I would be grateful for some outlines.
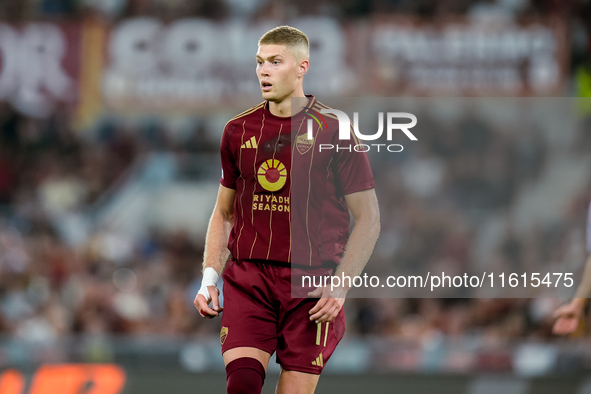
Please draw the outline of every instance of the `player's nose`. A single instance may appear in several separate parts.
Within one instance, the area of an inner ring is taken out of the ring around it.
[[[259,68],[259,75],[262,76],[269,76],[268,69],[268,67],[266,63],[263,63]]]

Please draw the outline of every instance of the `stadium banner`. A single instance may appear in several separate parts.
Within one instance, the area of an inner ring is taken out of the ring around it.
[[[23,114],[34,117],[47,117],[58,107],[75,105],[78,98],[78,88],[81,63],[81,23],[71,22],[56,23],[52,22],[28,22],[21,25],[0,23],[0,100],[9,102]]]
[[[493,95],[561,95],[565,87],[567,50],[565,30],[561,21],[532,20],[526,24],[511,23],[490,26],[469,23],[467,19],[438,21],[396,17],[381,17],[374,20],[342,21],[327,17],[308,17],[287,21],[291,25],[300,28],[309,36],[311,66],[304,83],[306,91],[333,96],[391,96],[404,94]],[[231,21],[218,22],[197,18],[182,19],[166,23],[154,18],[135,18],[122,21],[111,27],[107,50],[108,54],[102,82],[103,101],[109,109],[123,110],[176,112],[205,111],[225,106],[252,102],[261,93],[255,74],[255,57],[258,38],[266,31],[280,23],[269,20],[256,24]]]
[[[52,364],[40,366],[34,373],[24,373],[17,369],[0,370],[0,389],[3,394],[77,394],[81,393],[104,394],[158,394],[167,392],[176,393],[219,393],[224,391],[226,375],[221,371],[194,373],[183,370],[173,370],[162,368],[150,370],[125,369],[115,364]],[[505,392],[522,394],[535,392],[544,394],[558,391],[568,393],[585,393],[591,385],[589,378],[582,371],[544,376],[537,374],[524,375],[509,374],[494,364],[503,364],[503,356],[491,351],[482,361],[476,360],[480,364],[488,363],[490,370],[485,373],[455,374],[435,373],[434,369],[424,373],[403,369],[399,372],[393,373],[360,372],[351,370],[338,373],[324,372],[317,388],[318,392],[337,392],[345,394],[352,394],[367,390],[377,394],[397,392],[454,393],[463,394],[499,392],[498,388],[508,388]],[[425,363],[420,357],[410,357],[411,350],[403,350],[390,355],[391,360],[396,356],[399,364],[406,362]],[[263,388],[262,394],[275,394],[275,386],[267,383]],[[277,372],[266,372],[272,378],[276,378]],[[275,364],[273,358],[269,365]]]
[[[284,172],[292,187],[287,208],[290,212],[292,280],[292,297],[304,297],[318,286],[338,292],[343,286],[350,289],[346,297],[377,298],[437,297],[468,298],[476,297],[493,298],[571,297],[579,284],[586,255],[585,228],[587,216],[587,200],[574,214],[572,196],[580,193],[588,182],[590,159],[580,148],[588,145],[587,116],[581,114],[579,107],[588,105],[591,99],[559,98],[461,98],[445,97],[316,99],[293,102],[291,140],[292,157]],[[363,169],[365,157],[370,162],[381,217],[381,233],[365,269],[358,273],[359,259],[371,252],[360,245],[373,241],[364,235],[373,231],[371,226],[358,230],[355,249],[345,245],[351,222],[345,206],[346,196],[374,188]],[[254,215],[272,220],[281,216],[276,202],[285,190],[277,187],[283,183],[281,155],[272,150],[259,151],[259,190],[255,191]],[[332,269],[339,260],[346,268]],[[556,223],[570,223],[557,229]],[[272,164],[265,155],[274,156]],[[267,142],[257,141],[258,147]]]
[[[399,341],[374,338],[362,343],[344,339],[323,371],[317,390],[321,392],[358,393],[365,390],[375,393],[410,392],[496,393],[498,387],[517,386],[511,393],[585,393],[591,385],[585,361],[589,361],[589,350],[582,341],[577,342],[578,347],[543,343],[515,343],[511,341],[493,346],[483,343],[435,336],[422,342],[410,339]],[[4,394],[144,394],[206,392],[216,393],[224,391],[226,377],[223,363],[210,363],[215,357],[219,358],[219,348],[214,354],[195,352],[193,348],[198,344],[205,346],[205,340],[209,339],[215,344],[216,338],[201,337],[199,341],[186,342],[167,349],[147,345],[130,353],[120,352],[121,361],[103,362],[57,361],[41,363],[23,363],[21,352],[4,358],[0,367],[0,392]],[[266,375],[275,380],[281,371],[279,365],[271,358]],[[275,385],[265,384],[262,394],[275,393]],[[182,361],[190,351],[193,368]],[[64,349],[60,349],[60,358],[65,358]],[[167,342],[171,338],[155,338]],[[12,344],[12,349],[19,348],[19,344]],[[572,360],[581,362],[573,367]],[[17,358],[16,364],[8,359]]]
[[[559,19],[538,19],[521,22],[505,21],[492,21],[484,22],[467,18],[446,19],[435,22],[413,17],[380,16],[373,19],[369,43],[372,81],[372,93],[387,96],[404,94],[411,95],[472,95],[493,96],[530,95],[563,96],[568,70],[568,43],[565,23]]]
[[[111,25],[90,19],[79,22],[30,22],[20,26],[0,24],[0,100],[8,100],[23,113],[39,117],[48,116],[59,103],[79,103],[76,122],[81,126],[90,124],[104,107],[108,110],[143,113],[205,113],[220,106],[240,106],[253,101],[261,93],[254,73],[258,37],[279,23],[269,20],[254,24],[232,21],[217,22],[201,18],[180,19],[169,22],[149,17],[128,18]],[[559,20],[532,20],[526,23],[482,24],[470,23],[468,19],[436,20],[405,17],[381,16],[370,20],[342,21],[328,17],[305,17],[288,21],[292,25],[305,31],[310,38],[311,66],[304,83],[307,91],[333,96],[465,95],[561,95],[565,88],[568,57],[564,24]]]
[[[262,34],[280,23],[268,20],[255,24],[233,21],[215,22],[200,18],[187,18],[166,23],[154,18],[135,18],[122,21],[111,28],[107,49],[108,55],[102,82],[103,103],[110,109],[123,110],[176,112],[181,113],[219,109],[219,105],[232,106],[250,104],[260,96],[260,89],[255,74],[257,43]],[[358,47],[351,47],[348,31],[336,19],[315,17],[290,20],[290,24],[306,31],[311,41],[311,56],[315,66],[306,77],[306,85],[332,95],[348,94],[354,91],[355,85],[342,83],[356,74],[347,59],[347,53],[354,53]]]

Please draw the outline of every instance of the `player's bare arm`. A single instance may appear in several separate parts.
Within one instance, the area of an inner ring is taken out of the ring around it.
[[[222,272],[225,264],[229,256],[230,252],[227,246],[229,235],[231,231],[234,219],[234,202],[236,191],[220,184],[217,199],[208,227],[206,237],[203,265],[204,278],[202,284],[202,288],[195,298],[194,304],[202,317],[211,318],[218,316],[222,309],[219,305],[219,291],[215,285],[217,278]],[[208,274],[212,276],[211,278],[205,278]],[[208,306],[211,301],[212,307]],[[213,272],[208,270],[213,268]]]
[[[345,196],[346,201],[355,220],[355,224],[347,245],[345,254],[335,274],[339,276],[343,274],[347,276],[353,277],[361,274],[372,253],[380,231],[379,208],[374,188],[364,191],[353,193]],[[344,287],[338,288],[331,292],[330,288],[322,287],[308,294],[312,297],[322,297],[310,311],[310,320],[317,322],[330,322],[336,317],[344,305],[346,293],[350,290]]]
[[[583,313],[587,298],[591,295],[591,256],[588,257],[586,264],[582,280],[571,302],[563,306],[556,310],[555,315],[557,319],[553,327],[553,333],[560,335],[565,335],[573,333],[577,329],[579,321]]]

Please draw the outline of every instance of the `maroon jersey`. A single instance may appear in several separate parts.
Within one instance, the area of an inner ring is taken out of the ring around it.
[[[375,187],[367,155],[350,148],[360,141],[355,139],[339,141],[338,136],[338,121],[331,115],[324,115],[322,123],[313,122],[313,140],[307,140],[307,121],[312,113],[317,120],[321,109],[326,107],[310,96],[307,109],[291,117],[277,117],[268,110],[268,103],[264,102],[236,116],[226,124],[221,141],[222,172],[221,185],[236,190],[234,209],[234,223],[230,236],[228,246],[234,258],[240,260],[271,260],[311,266],[321,266],[331,262],[339,264],[349,237],[349,211],[343,196]],[[348,149],[319,149],[320,143]]]

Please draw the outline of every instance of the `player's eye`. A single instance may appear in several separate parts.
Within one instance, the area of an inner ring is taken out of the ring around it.
[[[274,63],[272,64],[276,65],[280,63],[278,60],[276,60],[272,62]]]

